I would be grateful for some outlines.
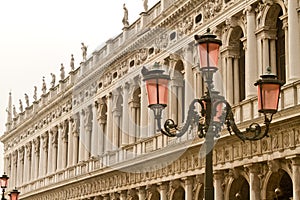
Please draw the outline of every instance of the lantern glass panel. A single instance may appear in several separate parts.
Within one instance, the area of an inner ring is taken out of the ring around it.
[[[198,49],[200,61],[200,66],[201,68],[208,67],[218,67],[218,61],[219,49],[220,45],[216,43],[203,43],[198,45]],[[207,53],[209,53],[209,56],[207,56]]]
[[[7,188],[8,181],[8,177],[6,175],[2,175],[4,176],[0,177],[1,188]]]
[[[276,112],[278,108],[278,103],[280,91],[280,84],[269,83],[266,83],[258,85],[258,111],[261,112]]]
[[[148,79],[150,80],[146,80],[146,86],[148,97],[148,101],[149,105],[158,104],[167,104],[168,96],[168,80],[166,79]]]
[[[19,194],[19,192],[12,192],[8,195],[10,196],[10,200],[18,200]]]

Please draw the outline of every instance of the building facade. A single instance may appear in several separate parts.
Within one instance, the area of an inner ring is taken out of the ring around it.
[[[49,90],[45,84],[40,98],[35,97],[32,105],[28,105],[18,113],[14,111],[10,100],[6,131],[1,137],[5,150],[5,171],[10,178],[10,189],[17,187],[21,192],[20,199],[40,200],[61,199],[107,199],[192,200],[203,199],[205,155],[203,151],[204,140],[197,137],[196,130],[192,129],[180,138],[168,138],[157,131],[153,114],[148,108],[147,95],[141,72],[142,66],[151,66],[155,63],[160,63],[171,77],[169,85],[169,102],[163,117],[174,119],[179,125],[183,124],[191,101],[202,96],[206,89],[199,68],[198,52],[195,46],[194,34],[204,34],[209,26],[223,43],[220,53],[219,71],[215,79],[215,86],[233,107],[236,121],[240,129],[245,131],[249,124],[255,122],[263,125],[263,116],[257,112],[257,96],[254,84],[265,71],[268,66],[286,83],[282,88],[278,112],[274,116],[270,129],[269,136],[261,140],[243,142],[227,132],[225,127],[216,141],[213,151],[214,187],[215,199],[220,200],[247,199],[254,200],[289,199],[300,200],[300,34],[300,0],[162,0],[153,7],[142,12],[139,19],[132,24],[125,23],[122,33],[116,37],[107,41],[101,49],[95,51],[67,76],[62,75],[58,84],[53,83]]]

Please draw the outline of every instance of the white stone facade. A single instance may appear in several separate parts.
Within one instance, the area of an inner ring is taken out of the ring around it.
[[[256,90],[253,84],[269,65],[286,83],[282,89],[278,112],[274,116],[270,129],[269,137],[253,142],[243,142],[228,133],[225,127],[214,147],[214,175],[215,199],[220,200],[244,199],[257,200],[266,200],[285,197],[300,200],[300,66],[300,0],[162,0],[152,8],[142,13],[140,18],[133,24],[124,28],[122,34],[106,42],[105,46],[95,52],[76,69],[72,71],[57,84],[21,112],[8,118],[4,135],[0,137],[5,149],[5,171],[10,177],[10,189],[17,187],[21,192],[20,199],[41,200],[60,199],[140,199],[163,199],[203,199],[203,192],[205,156],[201,152],[204,140],[199,138],[193,129],[180,138],[168,138],[156,130],[153,114],[147,107],[147,96],[141,73],[142,66],[151,66],[155,62],[162,64],[171,77],[168,107],[164,111],[164,119],[171,118],[182,125],[189,103],[195,98],[204,95],[205,86],[198,68],[198,54],[194,44],[193,34],[203,34],[209,26],[223,43],[220,54],[219,72],[215,79],[215,85],[233,106],[236,120],[242,131],[252,122],[263,123],[263,118],[257,111],[257,101]]]

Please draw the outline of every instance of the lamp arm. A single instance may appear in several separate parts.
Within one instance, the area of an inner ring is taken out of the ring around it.
[[[179,129],[177,124],[171,119],[167,119],[164,124],[164,129],[162,129],[161,124],[161,118],[156,118],[157,120],[158,130],[159,130],[165,135],[169,137],[180,137],[186,133],[186,132],[192,124],[197,122],[198,123],[200,119],[200,115],[195,110],[195,104],[198,103],[201,105],[203,111],[204,107],[203,100],[206,100],[203,98],[199,99],[194,99],[189,106],[188,114],[187,117],[186,121],[181,129]],[[200,114],[203,115],[203,113]]]
[[[241,132],[237,126],[235,122],[234,117],[231,106],[230,105],[228,102],[225,102],[226,106],[226,121],[227,129],[230,134],[232,134],[232,130],[235,134],[235,135],[243,141],[248,140],[252,141],[259,140],[265,137],[268,137],[269,126],[272,119],[273,114],[268,118],[265,113],[265,119],[264,123],[265,125],[265,129],[263,133],[261,127],[258,123],[251,123],[249,127],[247,129],[246,127],[246,132]]]

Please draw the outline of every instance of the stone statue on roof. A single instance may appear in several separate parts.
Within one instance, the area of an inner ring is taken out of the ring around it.
[[[144,13],[145,12],[149,11],[148,10],[148,0],[143,0]]]
[[[29,107],[29,98],[27,94],[25,92],[25,98],[26,106]]]
[[[23,105],[21,99],[19,99],[19,109],[22,114],[23,111]]]
[[[16,118],[18,114],[17,113],[15,106],[14,104],[13,107],[13,117]]]
[[[129,26],[128,17],[128,9],[126,7],[125,2],[123,5],[124,14],[124,18],[123,16],[122,22],[124,26],[124,27],[128,27]]]
[[[70,63],[71,71],[74,71],[75,67],[73,54],[71,54],[71,59]]]
[[[37,86],[34,86],[34,93],[33,97],[34,101],[37,101]]]
[[[64,80],[65,78],[65,72],[64,67],[62,62],[61,65],[60,72],[61,72],[60,76],[61,80]]]
[[[86,61],[87,59],[87,46],[85,46],[83,42],[81,43],[82,47],[81,46],[82,53],[83,61]]]
[[[42,82],[42,90],[43,94],[46,94],[47,87],[45,81],[45,77],[43,77]]]
[[[51,73],[50,74],[52,78],[51,81],[51,88],[55,87],[55,82],[56,78],[55,74]]]

